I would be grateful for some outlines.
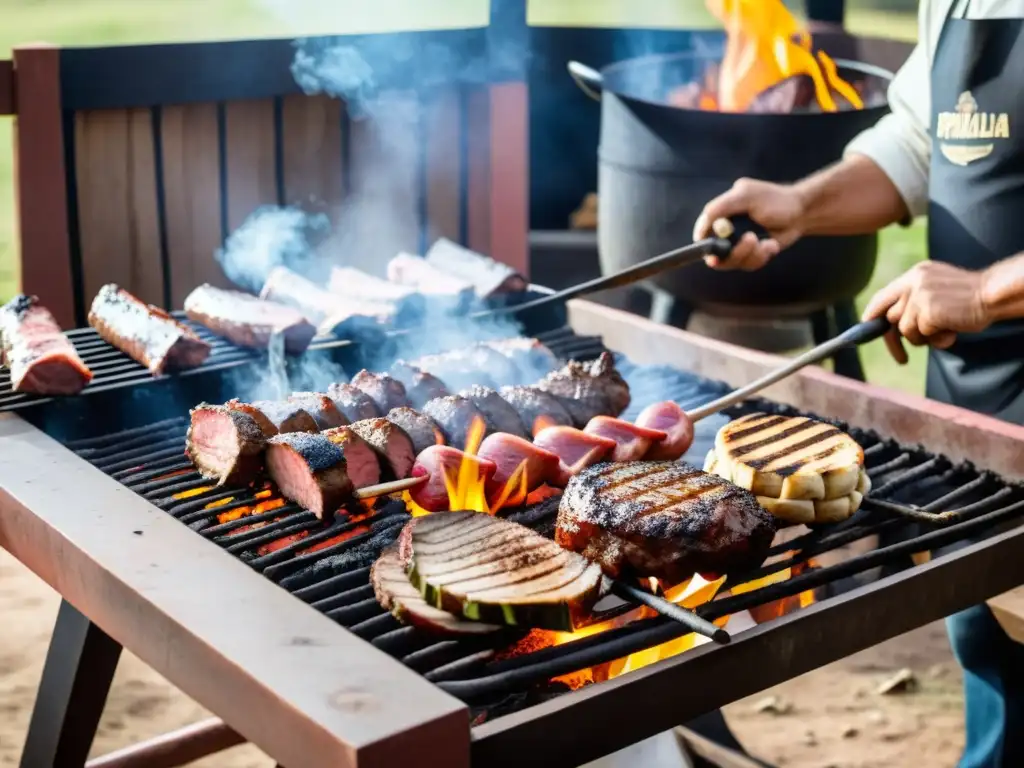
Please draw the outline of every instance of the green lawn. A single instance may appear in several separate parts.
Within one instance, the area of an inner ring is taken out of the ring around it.
[[[43,41],[67,45],[95,45],[376,31],[470,26],[486,23],[489,0],[244,0],[0,0],[0,58],[9,57],[11,47],[19,43]],[[563,25],[691,27],[713,24],[699,0],[536,0],[530,5],[529,18],[534,24]],[[0,302],[10,296],[17,288],[11,125],[10,119],[0,117]],[[850,0],[849,28],[858,33],[914,39],[916,25],[911,3],[901,0],[901,12],[881,10],[897,0]],[[924,253],[923,227],[919,225],[907,230],[893,228],[884,232],[879,266],[865,297],[917,261]],[[864,349],[869,380],[888,386],[916,392],[923,391],[924,354],[919,351],[905,369],[892,363],[880,342]]]

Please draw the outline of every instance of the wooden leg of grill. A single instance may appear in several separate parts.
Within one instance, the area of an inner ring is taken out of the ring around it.
[[[218,718],[210,718],[168,734],[119,750],[89,761],[84,768],[175,768],[244,743],[245,739]]]
[[[49,766],[56,768],[81,768],[84,764],[95,735],[122,649],[118,644],[66,601],[61,602],[20,764],[22,768]]]

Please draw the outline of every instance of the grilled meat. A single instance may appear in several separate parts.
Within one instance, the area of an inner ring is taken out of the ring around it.
[[[297,309],[323,332],[334,330],[345,322],[359,323],[364,322],[375,325],[389,323],[395,312],[395,305],[379,302],[359,301],[334,295],[302,276],[280,265],[271,270],[261,291],[260,298],[289,306]]]
[[[241,486],[254,482],[263,470],[263,454],[266,443],[265,435],[254,418],[243,411],[203,403],[190,411],[190,424],[186,438],[186,453],[203,477],[216,480],[218,485]]]
[[[387,277],[389,281],[413,288],[423,295],[435,297],[450,297],[461,304],[469,301],[473,293],[473,287],[469,282],[441,271],[431,265],[422,257],[402,252],[390,260],[387,266]]]
[[[348,420],[328,395],[322,393],[308,392],[295,392],[288,397],[288,401],[297,405],[309,414],[314,420],[319,430],[324,430],[347,425]]]
[[[445,238],[439,238],[425,254],[425,262],[439,271],[460,279],[470,284],[478,297],[485,298],[504,293],[525,290],[527,284],[525,279],[511,267],[465,248]]]
[[[503,492],[512,480],[511,494],[505,502],[514,505],[524,502],[526,494],[547,483],[557,482],[560,476],[560,460],[557,455],[519,437],[501,433],[494,433],[485,438],[481,444],[477,455],[481,458],[494,462],[497,468],[485,487],[489,503],[493,506],[497,505]],[[521,466],[525,477],[516,475]]]
[[[759,505],[753,494],[681,462],[635,462],[627,463],[602,463],[589,467],[569,481],[560,503],[555,541],[599,564],[610,577],[631,576],[660,578],[669,584],[677,584],[698,573],[724,573],[756,567],[764,561],[775,533],[775,519]]]
[[[457,615],[483,622],[554,630],[571,631],[582,624],[600,595],[603,580],[600,568],[527,528],[489,515],[471,512],[442,512],[412,519],[399,536],[399,555],[411,581],[429,603]]]
[[[363,301],[371,301],[395,304],[419,298],[417,291],[409,286],[383,279],[352,267],[334,266],[331,271],[328,281],[328,290],[334,294]]]
[[[312,512],[320,519],[328,518],[352,496],[353,484],[347,472],[344,448],[321,434],[289,433],[276,436],[267,441],[265,457],[267,469],[272,480],[285,498]]]
[[[390,370],[392,376],[399,381],[405,388],[406,397],[413,408],[421,408],[427,402],[432,399],[446,396],[450,394],[443,381],[432,374],[428,373],[409,363],[400,360],[393,365]]]
[[[255,419],[266,437],[271,437],[279,433],[307,432],[311,433],[318,432],[319,428],[314,418],[298,404],[290,401],[258,401],[251,403],[244,403],[234,399],[225,404],[228,409],[244,411]]]
[[[617,445],[610,456],[610,460],[616,462],[626,462],[640,460],[647,452],[653,443],[666,439],[667,433],[663,431],[644,428],[620,419],[604,416],[596,416],[583,429],[586,433],[608,438],[615,441]]]
[[[376,451],[349,426],[338,426],[319,433],[335,444],[342,448],[346,462],[346,470],[354,488],[359,489],[374,485],[380,482],[381,471],[380,462]]]
[[[520,382],[522,374],[514,361],[501,352],[483,344],[475,344],[463,348],[433,355],[424,356],[411,361],[413,365],[438,377],[448,385],[450,390],[458,390],[477,384],[493,385]]]
[[[401,382],[385,374],[373,373],[363,369],[352,378],[351,384],[369,396],[382,414],[387,412],[394,408],[408,406],[409,402],[407,398],[405,388]]]
[[[672,400],[653,404],[644,409],[633,422],[636,426],[666,432],[667,438],[654,441],[644,455],[645,460],[675,460],[681,458],[689,449],[693,441],[694,428],[688,414]]]
[[[556,397],[535,387],[519,386],[503,387],[500,391],[501,397],[514,408],[531,435],[535,435],[542,429],[548,426],[573,426],[573,419]]]
[[[115,284],[107,284],[100,289],[92,304],[88,318],[89,323],[103,339],[146,367],[156,376],[168,371],[189,369],[201,365],[210,354],[211,347],[190,329],[159,308],[148,305]]]
[[[440,445],[432,445],[419,454],[409,476],[416,477],[427,475],[430,479],[424,484],[409,490],[411,498],[421,507],[432,512],[445,511],[450,508],[445,476],[451,484],[456,482],[465,462],[478,477],[483,477],[486,482],[492,478],[497,468],[494,462],[477,456],[471,456],[456,448]]]
[[[479,420],[485,425],[486,431],[493,431],[484,414],[469,399],[456,395],[450,395],[445,397],[434,399],[423,405],[422,412],[431,417],[440,429],[446,443],[461,450],[465,449],[468,435],[474,420]]]
[[[542,430],[534,437],[533,444],[560,457],[560,475],[554,484],[563,488],[571,476],[577,474],[587,467],[604,460],[617,446],[615,440],[599,435],[591,434],[572,427],[552,426]]]
[[[49,395],[70,395],[79,393],[91,380],[93,374],[81,359],[70,340],[64,335],[52,314],[34,296],[18,295],[0,308],[0,364],[10,369],[12,391]]]
[[[411,438],[399,427],[384,418],[378,418],[353,422],[349,427],[363,439],[377,452],[383,480],[402,479],[408,477],[416,458]]]
[[[475,385],[458,393],[463,397],[469,399],[485,417],[489,426],[495,431],[502,432],[529,439],[530,433],[514,408],[494,390],[480,385]]]
[[[629,386],[615,369],[613,356],[605,351],[599,358],[589,363],[571,361],[561,368],[550,373],[536,384],[537,388],[556,396],[573,418],[575,426],[582,428],[595,416],[619,416],[630,404]]]
[[[243,292],[219,289],[208,284],[203,284],[191,292],[184,301],[184,309],[189,319],[240,346],[259,348],[267,348],[273,335],[280,334],[284,339],[285,353],[296,355],[305,351],[317,330],[298,310],[285,305],[263,300]]]
[[[428,604],[417,588],[412,585],[404,568],[396,545],[391,545],[383,551],[370,570],[370,581],[379,604],[402,623],[440,636],[477,636],[501,630],[500,626],[461,619],[452,614]]]
[[[361,420],[377,418],[383,415],[371,397],[350,383],[334,383],[329,386],[327,394],[350,423]]]
[[[484,341],[483,345],[500,353],[511,359],[523,373],[528,375],[516,383],[529,383],[547,374],[559,366],[559,361],[552,351],[536,338],[511,337]]]
[[[408,435],[413,444],[414,453],[419,456],[423,450],[431,446],[444,443],[443,433],[433,419],[428,415],[407,407],[391,409],[386,416],[387,420],[397,426]]]

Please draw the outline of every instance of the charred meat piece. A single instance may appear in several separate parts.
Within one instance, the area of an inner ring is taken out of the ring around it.
[[[582,428],[595,416],[618,416],[628,407],[630,400],[629,388],[615,368],[611,353],[604,352],[598,359],[588,363],[571,361],[561,368],[550,373],[535,386],[558,397],[572,416],[576,426]]]
[[[496,391],[490,388],[479,385],[475,385],[458,393],[469,400],[482,412],[488,423],[495,431],[502,432],[529,439],[530,434],[516,410]]]
[[[515,291],[523,291],[527,284],[523,276],[505,264],[465,248],[445,238],[439,238],[430,248],[424,257],[427,264],[444,273],[460,279],[470,284],[478,297],[484,298]]]
[[[427,402],[432,399],[446,396],[450,394],[443,381],[411,364],[404,361],[398,361],[391,367],[390,371],[393,377],[402,383],[405,389],[407,399],[413,408],[421,408]]]
[[[577,554],[566,550],[526,527],[486,514],[457,512],[442,512],[415,518],[406,525],[399,537],[399,555],[411,581],[428,602],[456,615],[483,622],[570,632],[582,624],[600,595],[603,582],[600,568]]]
[[[346,462],[343,448],[321,434],[292,433],[278,435],[267,441],[266,454],[266,464],[270,477],[285,498],[312,512],[320,519],[330,518],[336,510],[349,500],[354,489],[346,469]]]
[[[87,321],[103,339],[149,369],[153,375],[161,375],[166,371],[183,370],[200,366],[211,353],[211,346],[201,339],[189,328],[158,308],[148,305],[115,284],[107,284],[100,289],[91,306]]]
[[[422,451],[431,446],[444,443],[444,435],[438,426],[430,416],[410,408],[402,407],[390,410],[386,417],[388,421],[396,425],[408,435],[413,443],[414,453],[418,456]]]
[[[560,461],[558,456],[524,439],[503,433],[494,433],[485,438],[478,451],[479,458],[493,462],[497,468],[486,486],[488,501],[493,506],[510,506],[523,503],[528,493],[545,484],[556,482],[560,475]],[[520,471],[526,475],[517,476]],[[501,498],[507,493],[506,499]]]
[[[451,507],[445,479],[446,475],[454,485],[464,464],[468,465],[478,478],[482,477],[487,483],[492,478],[497,468],[493,462],[478,456],[471,456],[458,449],[449,446],[435,445],[429,447],[418,455],[411,472],[412,477],[427,475],[430,479],[424,484],[409,490],[411,498],[421,507],[432,512],[445,511]]]
[[[319,430],[323,430],[348,425],[348,420],[328,395],[314,392],[295,392],[288,397],[288,401],[298,406],[308,413],[314,420]]]
[[[461,450],[465,449],[469,433],[474,421],[479,420],[484,426],[486,432],[494,431],[484,415],[469,399],[455,394],[429,401],[421,408],[422,412],[432,418],[439,428],[447,444]]]
[[[452,637],[465,636],[476,636],[500,631],[500,626],[461,619],[450,613],[428,604],[417,588],[410,582],[395,545],[391,545],[383,551],[370,570],[370,581],[379,604],[402,623],[435,635]]]
[[[280,433],[308,432],[313,433],[319,431],[316,420],[298,404],[288,401],[258,401],[251,403],[243,403],[235,399],[225,403],[227,408],[246,412],[255,419],[264,433],[268,438]]]
[[[583,429],[586,433],[603,437],[613,440],[617,444],[610,457],[612,462],[627,462],[641,460],[650,448],[653,443],[667,439],[667,433],[663,431],[644,428],[623,420],[606,416],[596,416]]]
[[[680,462],[634,462],[626,463],[601,463],[588,468],[570,480],[560,503],[555,541],[599,564],[610,577],[655,577],[676,585],[698,573],[723,573],[757,567],[764,561],[776,530],[774,518],[758,504],[753,494],[714,476]]]
[[[514,408],[531,435],[535,435],[546,426],[574,426],[573,419],[556,397],[535,387],[513,386],[500,389],[501,397]]]
[[[355,489],[359,489],[374,485],[380,482],[381,469],[377,452],[362,438],[348,426],[338,426],[324,431],[320,433],[334,444],[342,448],[346,462],[346,470]]]
[[[217,288],[208,284],[203,284],[191,292],[184,301],[184,309],[189,319],[240,346],[259,348],[267,348],[273,335],[283,335],[285,352],[294,355],[301,354],[308,346],[316,332],[314,325],[308,321],[302,313],[292,307],[260,299],[247,293]]]
[[[385,374],[373,373],[363,369],[352,378],[351,384],[370,397],[381,413],[386,413],[392,409],[409,405],[404,386],[401,382]]]
[[[81,359],[70,340],[64,335],[50,311],[41,305],[35,296],[18,295],[0,308],[0,364],[10,369],[12,391],[49,395],[76,395],[91,381],[93,374]]]
[[[663,431],[667,434],[666,438],[653,442],[643,457],[648,460],[675,460],[681,458],[692,445],[694,434],[694,427],[688,415],[678,404],[672,401],[665,401],[650,405],[639,414],[634,423],[639,427]]]
[[[377,418],[355,422],[349,426],[353,431],[367,442],[377,453],[381,468],[382,480],[403,479],[408,477],[416,458],[411,438],[401,428],[384,418]]]
[[[263,432],[253,417],[243,411],[203,403],[190,411],[190,424],[186,438],[186,453],[203,477],[216,480],[218,485],[238,486],[252,484],[263,470],[263,457],[266,440]]]
[[[590,466],[604,460],[616,447],[617,443],[609,438],[584,432],[573,427],[553,426],[541,430],[534,439],[533,444],[557,455],[560,459],[560,476],[555,484],[563,488],[570,477]]]
[[[358,388],[349,383],[334,383],[329,386],[327,394],[350,423],[366,419],[379,418],[382,414],[372,398]]]

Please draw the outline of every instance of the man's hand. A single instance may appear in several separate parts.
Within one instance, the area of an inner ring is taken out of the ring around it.
[[[985,299],[985,273],[966,270],[942,262],[922,261],[873,296],[862,315],[863,321],[885,316],[894,327],[885,337],[887,347],[898,363],[905,364],[908,358],[902,338],[916,346],[927,345],[942,349],[950,347],[954,342],[958,333],[980,332],[994,322]]]

